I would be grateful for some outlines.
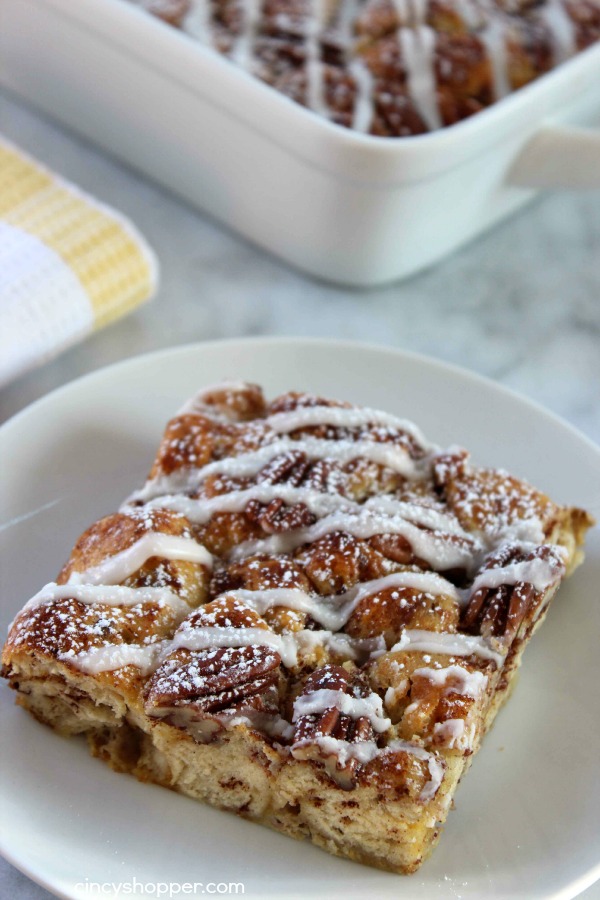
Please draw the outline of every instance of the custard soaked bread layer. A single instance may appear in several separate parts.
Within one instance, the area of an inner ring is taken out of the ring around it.
[[[593,521],[583,510],[559,506],[540,491],[503,471],[477,468],[462,448],[439,449],[414,424],[387,413],[291,391],[268,403],[259,387],[241,382],[204,389],[169,423],[147,482],[114,513],[96,522],[81,537],[58,577],[28,602],[13,622],[3,653],[4,672],[23,707],[62,734],[86,734],[92,753],[114,767],[317,844],[330,852],[396,872],[414,872],[437,841],[458,784],[508,691],[526,644],[543,619],[560,582],[581,562],[584,536]]]

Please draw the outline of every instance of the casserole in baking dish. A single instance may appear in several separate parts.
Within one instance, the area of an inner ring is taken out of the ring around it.
[[[375,285],[408,275],[436,261],[528,201],[536,187],[600,185],[600,136],[583,128],[600,120],[600,44],[596,44],[503,100],[449,128],[400,140],[356,133],[315,115],[231,64],[219,54],[123,0],[4,0],[0,55],[0,82],[157,180],[252,241],[313,275],[349,285]]]
[[[382,136],[407,136],[433,131],[473,115],[555,67],[600,39],[600,0],[127,0],[221,53],[253,75],[327,119],[355,130]]]

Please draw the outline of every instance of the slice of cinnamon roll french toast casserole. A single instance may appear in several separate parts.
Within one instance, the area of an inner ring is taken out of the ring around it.
[[[540,491],[503,471],[476,467],[462,448],[436,448],[412,423],[380,411],[292,391],[267,402],[259,386],[227,382],[200,392],[168,425],[147,482],[118,511],[99,520],[81,536],[57,578],[26,603],[13,622],[3,651],[3,673],[17,693],[18,703],[63,735],[86,735],[92,753],[113,767],[314,843],[332,853],[395,872],[414,873],[436,843],[459,782],[508,693],[523,652],[563,579],[581,562],[583,538],[592,521],[584,510],[559,506]]]

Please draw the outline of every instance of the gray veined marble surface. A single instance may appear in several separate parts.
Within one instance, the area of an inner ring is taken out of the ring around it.
[[[600,193],[560,193],[540,197],[533,205],[430,271],[401,284],[370,291],[352,291],[313,282],[228,233],[139,176],[10,98],[0,94],[0,132],[76,184],[130,216],[142,229],[157,252],[162,266],[162,288],[153,302],[0,392],[0,420],[6,419],[43,394],[87,372],[135,354],[195,340],[268,334],[343,337],[378,342],[428,354],[484,374],[547,406],[600,444]],[[0,899],[35,900],[50,896],[0,860]],[[600,900],[599,885],[584,894],[590,900]]]

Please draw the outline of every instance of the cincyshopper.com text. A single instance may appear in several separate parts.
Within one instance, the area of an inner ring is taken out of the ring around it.
[[[187,896],[214,895],[226,896],[231,895],[243,895],[245,891],[244,883],[236,882],[147,882],[140,881],[134,877],[132,880],[124,882],[99,882],[86,880],[75,885],[76,890],[83,891],[86,896],[95,897],[136,897],[173,898]]]

